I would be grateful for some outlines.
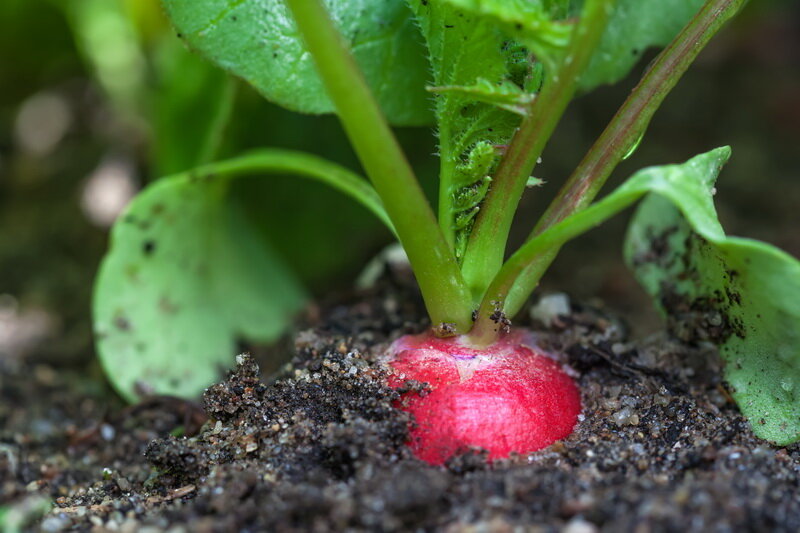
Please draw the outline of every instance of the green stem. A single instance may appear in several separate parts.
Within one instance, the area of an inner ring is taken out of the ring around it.
[[[383,203],[411,262],[433,325],[446,324],[452,325],[456,332],[466,332],[471,326],[472,302],[457,263],[443,235],[432,210],[392,132],[359,69],[320,0],[286,0],[300,32],[315,63],[317,70],[359,158]]]
[[[242,175],[255,174],[260,172],[293,174],[317,180],[352,197],[374,214],[378,218],[394,233],[394,228],[377,194],[367,181],[357,174],[342,166],[314,155],[285,149],[261,149],[236,157],[200,166],[182,174],[201,177],[211,175],[226,179]]]
[[[455,174],[456,160],[453,156],[451,125],[445,120],[440,120],[438,126],[438,135],[440,143],[439,149],[440,157],[440,166],[438,196],[438,218],[441,229],[450,248],[455,249],[455,239],[453,197],[453,175]],[[437,101],[437,106],[441,107],[445,98],[439,97]],[[442,116],[442,112],[437,109],[437,116]]]
[[[490,317],[499,306],[502,310],[507,297],[516,281],[531,263],[550,250],[557,249],[565,242],[578,236],[609,218],[633,203],[648,192],[649,183],[645,181],[643,186],[639,183],[631,183],[624,185],[624,189],[581,211],[572,215],[566,220],[553,225],[527,242],[509,258],[490,285],[478,311],[478,317],[470,334],[470,343],[477,346],[484,346],[492,343],[497,337],[498,327]]]
[[[483,203],[470,238],[462,267],[464,277],[473,294],[483,294],[487,285],[500,269],[504,258],[506,244],[514,214],[527,182],[547,142],[577,89],[580,76],[591,57],[604,30],[615,0],[587,0],[568,47],[556,72],[546,77],[544,87],[531,104],[529,112],[516,133],[493,178],[492,186]]]
[[[747,0],[709,0],[666,48],[659,55],[559,192],[547,209],[528,238],[532,238],[572,214],[583,209],[591,203],[616,167],[640,140],[655,113],[667,95],[674,87],[699,53],[728,20],[733,17]],[[546,250],[539,256],[534,258],[516,282],[505,304],[505,312],[510,316],[516,315],[558,253],[558,248]]]
[[[199,155],[197,161],[200,164],[210,163],[216,159],[233,112],[237,91],[237,80],[231,76],[227,76],[224,82],[222,93],[218,101],[214,103],[212,120],[199,151]]]

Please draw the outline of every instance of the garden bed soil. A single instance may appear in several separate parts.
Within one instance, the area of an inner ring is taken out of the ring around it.
[[[227,379],[208,389],[201,404],[167,397],[152,398],[127,408],[89,379],[70,376],[32,359],[1,359],[0,499],[6,521],[30,530],[157,531],[352,531],[431,530],[452,532],[559,531],[793,531],[800,531],[800,447],[777,448],[754,437],[727,393],[713,348],[684,344],[662,333],[636,343],[626,339],[625,326],[604,310],[573,304],[571,314],[556,317],[546,326],[526,320],[545,347],[578,372],[585,414],[573,435],[543,451],[487,465],[479,451],[468,451],[442,467],[432,467],[412,457],[405,445],[409,418],[395,407],[397,393],[384,385],[386,369],[380,362],[383,348],[399,335],[424,329],[418,297],[396,280],[341,304],[307,314],[306,327],[296,335],[293,359],[273,378],[261,374],[254,358],[239,355]]]

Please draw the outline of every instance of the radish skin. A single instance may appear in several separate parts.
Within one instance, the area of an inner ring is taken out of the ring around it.
[[[440,465],[455,454],[476,447],[487,450],[489,461],[508,457],[514,452],[522,454],[542,449],[571,434],[581,413],[580,393],[574,381],[561,366],[533,343],[531,334],[520,329],[504,335],[493,345],[485,349],[470,348],[457,338],[437,338],[431,333],[403,336],[390,346],[388,364],[393,370],[389,378],[389,386],[401,388],[410,380],[428,383],[430,388],[421,394],[417,392],[406,392],[398,403],[399,407],[413,415],[416,423],[411,428],[409,446],[417,457],[431,464]]]

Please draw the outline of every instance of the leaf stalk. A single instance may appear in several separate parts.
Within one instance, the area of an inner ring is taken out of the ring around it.
[[[462,267],[464,277],[473,294],[484,295],[486,287],[502,266],[508,236],[515,212],[527,182],[546,144],[577,89],[580,76],[588,63],[602,35],[616,0],[587,0],[570,42],[557,70],[546,78],[543,88],[530,105],[528,114],[517,131],[493,178],[493,184],[482,205],[468,244]]]
[[[367,174],[383,202],[385,208],[408,255],[434,326],[448,325],[442,329],[454,334],[468,332],[472,322],[472,301],[456,260],[439,226],[435,216],[405,156],[356,63],[320,0],[286,0],[305,43],[314,60],[317,70],[347,134]]]

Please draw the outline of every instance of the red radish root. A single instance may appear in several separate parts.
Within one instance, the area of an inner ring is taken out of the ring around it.
[[[407,392],[400,401],[400,407],[414,416],[416,424],[411,430],[410,446],[417,457],[431,464],[441,465],[454,454],[473,446],[488,449],[488,460],[507,458],[512,452],[525,453],[542,449],[569,435],[576,425],[581,408],[579,391],[573,379],[550,357],[530,342],[532,335],[523,331],[512,331],[486,349],[469,348],[457,338],[438,338],[430,333],[403,337],[392,343],[389,364],[393,371],[389,379],[390,386],[400,388],[410,380],[428,383],[430,388],[425,393]]]

